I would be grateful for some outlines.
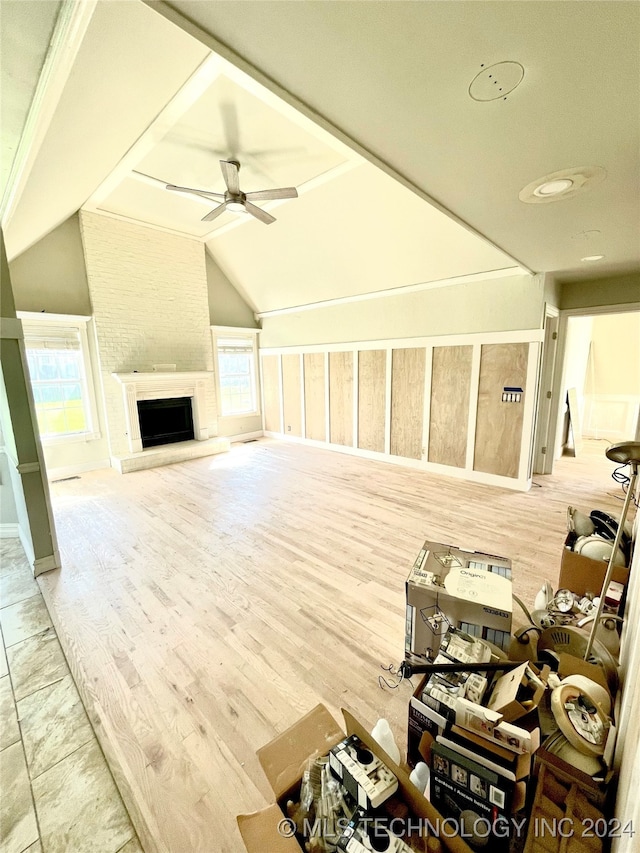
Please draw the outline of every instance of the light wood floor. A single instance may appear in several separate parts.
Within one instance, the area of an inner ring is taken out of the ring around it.
[[[321,701],[338,716],[340,706],[350,709],[367,727],[386,715],[403,746],[410,685],[392,691],[379,688],[380,665],[397,664],[403,656],[404,578],[425,537],[509,556],[514,564],[515,591],[529,603],[545,578],[557,581],[567,504],[619,511],[622,499],[600,441],[580,459],[562,459],[553,477],[537,478],[540,485],[526,494],[478,485],[299,445],[267,440],[236,447],[228,454],[123,476],[109,470],[53,485],[53,501],[64,567],[38,579],[85,704],[147,853],[234,853],[243,849],[234,815],[260,808],[271,799],[254,751]]]

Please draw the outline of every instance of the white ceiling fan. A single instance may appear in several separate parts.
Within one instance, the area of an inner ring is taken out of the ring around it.
[[[227,209],[236,212],[247,212],[265,224],[270,224],[277,220],[266,211],[255,205],[252,201],[295,198],[299,195],[295,187],[279,188],[245,193],[240,189],[239,180],[240,163],[236,160],[221,160],[220,164],[223,176],[227,189],[225,193],[216,193],[205,190],[167,184],[166,189],[171,191],[189,193],[213,201],[220,201],[220,204],[203,217],[202,221],[212,221],[222,214]]]

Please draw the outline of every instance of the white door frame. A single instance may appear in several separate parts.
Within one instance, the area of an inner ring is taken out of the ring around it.
[[[556,354],[559,334],[560,312],[556,307],[546,304],[544,323],[544,341],[541,354],[541,368],[539,374],[537,414],[534,443],[533,468],[533,474],[547,474],[552,472],[554,453],[555,423],[551,418],[553,402],[554,376],[556,368]]]

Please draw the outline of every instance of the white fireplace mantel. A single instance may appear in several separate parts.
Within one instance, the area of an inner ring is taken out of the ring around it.
[[[142,444],[137,403],[141,400],[167,399],[177,397],[191,397],[194,428],[194,436],[196,440],[203,441],[209,438],[205,415],[206,409],[206,383],[213,380],[213,373],[206,371],[186,371],[188,372],[115,373],[111,375],[122,385],[127,432],[130,451],[134,453],[143,451]]]

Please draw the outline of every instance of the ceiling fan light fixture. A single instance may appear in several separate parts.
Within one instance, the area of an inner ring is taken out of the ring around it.
[[[271,224],[277,220],[267,211],[253,203],[254,200],[273,200],[298,198],[298,193],[296,187],[282,187],[245,193],[240,189],[239,180],[240,163],[236,160],[221,160],[220,165],[226,189],[224,194],[210,192],[200,189],[179,186],[171,184],[164,184],[167,190],[182,192],[209,200],[221,199],[221,203],[202,218],[201,222],[212,222],[217,219],[227,210],[236,213],[243,213],[248,214],[265,224]]]

